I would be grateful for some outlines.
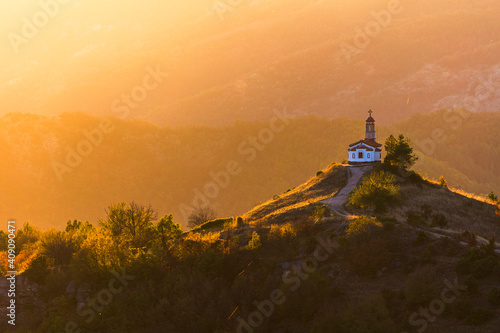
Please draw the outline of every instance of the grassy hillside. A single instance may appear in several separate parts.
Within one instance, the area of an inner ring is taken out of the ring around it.
[[[233,125],[221,128],[207,127],[157,127],[147,123],[108,118],[112,130],[101,138],[94,132],[100,128],[102,119],[80,114],[65,114],[54,118],[32,115],[11,114],[0,119],[0,155],[8,162],[0,165],[0,181],[3,185],[0,204],[3,219],[16,218],[21,222],[28,221],[43,228],[63,226],[67,220],[75,218],[94,221],[102,217],[108,205],[124,201],[151,203],[163,213],[172,212],[178,222],[184,223],[183,208],[202,202],[199,193],[216,209],[221,217],[236,215],[275,195],[279,195],[307,180],[310,175],[334,162],[341,162],[346,158],[346,146],[364,136],[364,124],[360,121],[342,118],[332,120],[309,117],[275,123],[279,130],[270,134],[271,122],[237,122]],[[415,148],[424,152],[415,168],[435,180],[443,174],[450,186],[485,195],[491,191],[500,192],[500,181],[495,162],[500,159],[499,140],[495,134],[500,125],[500,116],[496,113],[469,114],[459,128],[453,129],[455,123],[443,120],[444,110],[428,115],[415,117],[388,127],[378,126],[379,141],[391,134],[403,133],[414,141]],[[80,149],[91,149],[90,153],[79,160],[74,155],[80,144],[88,140],[85,133],[96,135],[90,148],[84,145]],[[433,151],[424,150],[438,127],[448,139],[436,143]],[[227,179],[228,164],[232,173]]]
[[[325,170],[319,170],[317,176],[299,186],[288,190],[281,195],[276,195],[271,199],[255,207],[250,211],[242,216],[243,219],[254,222],[270,223],[271,221],[277,223],[286,221],[292,218],[297,218],[302,215],[311,216],[311,204],[316,203],[320,200],[329,198],[336,194],[345,184],[347,180],[347,171],[339,164],[332,164]]]
[[[333,165],[282,197],[288,209],[274,199],[250,211],[241,222],[229,220],[183,233],[173,223],[165,229],[167,216],[137,229],[133,236],[128,232],[114,232],[105,223],[121,223],[109,216],[101,229],[71,223],[63,233],[52,230],[43,233],[25,226],[18,235],[20,252],[18,265],[25,271],[17,278],[24,282],[18,286],[18,304],[23,310],[18,319],[17,332],[62,331],[68,322],[82,330],[114,332],[155,332],[244,331],[243,327],[257,328],[263,332],[373,332],[388,333],[424,329],[428,332],[439,333],[453,326],[454,332],[495,332],[500,324],[498,289],[500,262],[494,246],[485,245],[481,235],[489,237],[500,235],[500,223],[492,205],[463,196],[418,178],[403,178],[398,182],[402,195],[385,213],[374,216],[367,210],[358,213],[367,214],[348,218],[337,216],[318,216],[314,213],[317,202],[340,187],[346,176],[345,166]],[[98,298],[108,290],[110,281],[122,281],[124,287],[114,291],[111,300]],[[436,228],[431,225],[432,216],[442,214],[448,223]],[[97,299],[99,314],[90,306],[89,299]],[[434,309],[431,321],[420,309]],[[114,280],[116,269],[127,279]],[[132,309],[126,305],[131,302],[142,305]],[[0,251],[7,249],[7,243],[1,241]],[[7,265],[6,258],[0,269]],[[356,208],[348,207],[356,214]],[[138,240],[144,245],[138,248]]]

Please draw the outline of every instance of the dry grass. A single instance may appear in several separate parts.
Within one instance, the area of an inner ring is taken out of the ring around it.
[[[467,230],[485,239],[493,237],[498,241],[500,237],[500,224],[498,218],[495,214],[496,205],[491,204],[485,198],[456,189],[449,189],[439,186],[437,182],[426,180],[425,184],[404,183],[399,185],[403,199],[401,203],[389,209],[385,216],[394,218],[400,222],[406,222],[408,210],[423,214],[422,205],[429,205],[432,209],[432,214],[443,214],[448,222],[441,232],[450,234],[459,233]],[[331,197],[345,186],[347,179],[347,169],[340,164],[332,164],[325,169],[321,175],[312,178],[305,183],[283,194],[257,206],[242,216],[246,224],[242,227],[237,227],[235,218],[232,224],[223,227],[199,232],[208,238],[230,234],[245,238],[254,230],[267,229],[273,225],[281,225],[291,222],[309,220],[321,200]]]
[[[184,240],[211,244],[216,242],[219,240],[220,236],[220,231],[205,231],[207,232],[201,233],[196,232],[187,234],[184,238]]]
[[[483,202],[487,203],[488,204],[493,204],[488,200],[485,198],[487,197],[480,196],[475,194],[469,193],[461,189],[451,188],[450,189],[451,191],[455,193],[459,194],[468,198]]]
[[[495,237],[496,241],[500,239],[500,224],[495,214],[495,210],[496,206],[477,196],[460,190],[449,190],[432,183],[420,186],[412,184],[405,184],[401,185],[401,193],[404,198],[403,202],[400,206],[390,209],[386,215],[396,218],[400,222],[406,222],[406,212],[411,210],[421,214],[423,205],[429,205],[432,209],[432,214],[443,214],[447,219],[448,225],[444,228],[458,233],[467,230],[485,238]]]
[[[453,192],[461,195],[468,198],[483,202],[490,203],[492,203],[486,199],[486,197],[467,192],[462,189],[450,187],[449,190]],[[438,186],[440,186],[438,181],[439,180],[431,179],[425,176],[423,179],[431,184]]]
[[[251,222],[273,220],[279,217],[286,220],[289,217],[299,217],[305,214],[309,214],[315,207],[315,203],[321,200],[331,197],[341,189],[345,184],[347,180],[347,170],[340,164],[333,164],[328,167],[318,176],[312,178],[305,183],[283,194],[257,206],[243,216],[246,221]]]

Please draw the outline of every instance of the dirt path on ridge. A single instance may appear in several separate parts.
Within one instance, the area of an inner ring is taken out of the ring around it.
[[[347,169],[348,173],[348,179],[346,185],[334,196],[330,198],[323,200],[319,202],[326,204],[335,214],[346,217],[352,216],[344,209],[344,204],[348,201],[348,196],[353,190],[365,173],[372,169],[371,165],[364,166],[360,166],[344,165]]]

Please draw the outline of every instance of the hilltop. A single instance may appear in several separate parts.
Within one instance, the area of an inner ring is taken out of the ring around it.
[[[500,224],[495,214],[496,206],[484,199],[463,191],[440,186],[438,183],[420,178],[414,179],[399,178],[398,182],[402,198],[401,202],[394,206],[387,212],[378,216],[383,220],[390,220],[397,223],[408,224],[408,212],[416,213],[419,225],[414,226],[431,226],[424,220],[434,215],[443,215],[447,221],[445,229],[429,228],[437,233],[441,232],[448,236],[469,231],[480,237],[484,240],[493,237],[500,241]],[[351,169],[363,170],[355,177],[359,186],[362,176],[380,169],[380,165],[368,167],[332,164],[327,168],[318,172],[317,176],[312,178],[305,183],[265,202],[241,216],[250,223],[256,223],[260,225],[266,225],[288,221],[291,217],[296,218],[308,217],[312,216],[315,208],[324,204],[329,205],[336,198],[353,176]],[[343,208],[349,211],[348,219],[366,212],[349,204],[347,196],[342,196]],[[330,212],[331,216],[343,217],[337,212]],[[352,185],[350,189],[356,188]]]
[[[305,183],[263,203],[243,215],[245,227],[225,227],[220,234],[222,238],[236,237],[253,248],[256,232],[262,242],[257,267],[244,270],[241,274],[256,275],[261,266],[274,265],[281,275],[282,285],[295,285],[298,290],[286,294],[288,299],[311,306],[314,310],[286,305],[269,319],[264,320],[263,331],[289,330],[300,333],[309,329],[320,332],[329,326],[339,332],[395,332],[405,329],[412,332],[425,327],[427,332],[441,332],[452,325],[455,332],[495,332],[500,320],[498,309],[492,295],[500,275],[500,243],[494,243],[500,236],[500,219],[495,213],[497,206],[473,195],[445,187],[411,172],[409,177],[396,177],[402,198],[383,213],[359,209],[349,204],[344,189],[353,189],[352,180],[360,186],[362,177],[382,169],[382,165],[360,166],[332,164]],[[442,310],[432,310],[434,299],[441,299],[443,289],[454,284],[459,286],[452,301],[444,302]],[[320,261],[313,250],[326,249],[326,242],[331,245],[334,257]],[[252,306],[247,305],[246,309],[235,309],[250,321]],[[430,308],[434,316],[429,321],[422,312],[417,311],[417,304],[421,309]],[[309,303],[315,296],[326,308]],[[292,309],[299,312],[299,317],[284,315]],[[204,229],[213,236],[219,232],[215,229]],[[335,211],[324,207],[333,208],[343,202],[342,208]],[[310,318],[311,322],[301,322],[302,315]]]

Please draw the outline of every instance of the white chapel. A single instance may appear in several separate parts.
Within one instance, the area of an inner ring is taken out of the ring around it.
[[[372,116],[373,110],[368,110],[369,116],[366,121],[366,131],[364,140],[360,140],[356,142],[349,145],[348,152],[348,158],[349,164],[355,164],[368,163],[381,162],[381,147],[382,145],[376,142],[375,120]]]

